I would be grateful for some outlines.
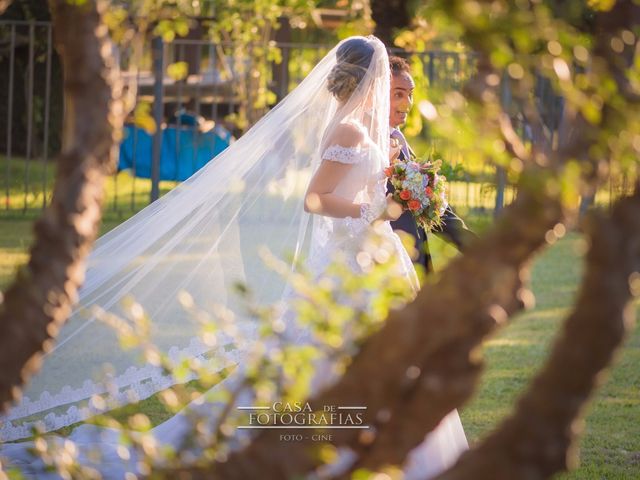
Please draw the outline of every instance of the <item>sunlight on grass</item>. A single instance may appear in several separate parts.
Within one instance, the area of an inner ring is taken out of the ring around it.
[[[554,308],[542,309],[536,308],[526,311],[522,312],[516,317],[517,321],[526,321],[533,320],[537,321],[544,320],[557,320],[558,317],[563,316],[569,312],[569,308],[567,307],[565,308]]]
[[[501,347],[528,346],[533,344],[535,342],[525,340],[521,340],[501,338],[502,339],[497,339],[486,341],[484,345],[486,348],[497,347]]]
[[[0,289],[4,289],[7,285],[11,278],[15,276],[19,267],[27,263],[28,259],[28,254],[25,252],[13,252],[6,249],[2,249],[2,255],[0,258]]]

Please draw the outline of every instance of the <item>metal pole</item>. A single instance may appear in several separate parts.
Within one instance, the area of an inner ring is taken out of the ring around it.
[[[434,52],[429,52],[428,76],[429,80],[429,88],[432,88],[434,84],[435,72],[435,66],[434,64],[435,60],[435,56]]]
[[[496,165],[496,194],[494,212],[494,216],[498,216],[504,207],[504,200],[506,184],[506,171],[504,167],[500,165]],[[501,86],[501,102],[503,110],[508,114],[509,112],[509,107],[511,100],[511,96],[509,78],[507,75],[503,75]]]
[[[196,47],[196,54],[197,60],[195,66],[196,69],[194,73],[198,79],[196,83],[196,90],[194,102],[194,107],[196,119],[200,118],[201,106],[200,107],[201,85],[203,80],[201,64],[202,60],[202,42],[200,41]],[[199,136],[200,133],[197,124],[193,127],[192,144],[192,165],[194,165],[193,171],[195,172],[198,158],[197,155],[198,144],[200,139]],[[212,84],[215,80],[212,77]]]
[[[5,186],[6,190],[5,199],[5,207],[8,211],[10,207],[10,181],[11,173],[12,151],[12,132],[13,110],[14,76],[15,52],[16,26],[12,24],[11,29],[10,51],[9,70],[8,103],[7,118],[7,129],[6,134],[7,138],[6,151],[6,177]]]
[[[175,173],[174,180],[179,181],[180,159],[180,141],[182,137],[181,130],[182,125],[181,123],[182,115],[181,117],[183,86],[183,78],[177,81],[177,87],[174,116],[176,117],[175,134],[175,153],[176,157],[175,166]],[[177,44],[177,42],[173,44],[174,56],[177,49],[178,61],[185,61],[185,51],[184,44]]]
[[[156,126],[156,131],[153,138],[152,149],[152,161],[151,178],[152,184],[150,202],[153,202],[159,198],[160,159],[162,144],[163,97],[163,78],[164,74],[163,57],[164,49],[162,37],[154,37],[152,41],[152,51],[154,78],[154,92],[153,115]]]
[[[47,46],[46,69],[45,92],[44,134],[43,159],[43,199],[42,208],[45,209],[47,202],[47,177],[48,159],[49,137],[50,98],[51,94],[51,80],[52,58],[52,27],[50,24],[47,28]]]
[[[138,135],[139,129],[134,121],[133,126],[132,170],[132,183],[131,192],[130,209],[132,212],[136,210],[136,191],[137,169],[136,161],[138,153]],[[135,72],[135,77],[136,95],[135,104],[137,105],[140,99],[140,70],[139,66],[141,62],[141,58],[143,54],[144,46],[140,45],[134,44],[131,55],[133,56],[133,61],[136,65]],[[131,69],[131,60],[126,68]]]
[[[29,26],[29,51],[27,88],[28,92],[27,97],[27,140],[26,147],[24,195],[23,213],[26,213],[28,207],[29,189],[30,184],[29,177],[29,169],[32,153],[33,112],[34,77],[35,33],[35,24],[31,23]]]
[[[212,42],[209,47],[209,63],[211,67],[212,83],[212,97],[213,99],[210,105],[211,110],[210,115],[211,119],[215,122],[218,122],[218,105],[220,101],[218,97],[218,83],[216,79],[218,75],[217,60],[217,52],[216,47]],[[221,43],[219,46],[222,56],[221,60],[224,60],[224,47]]]

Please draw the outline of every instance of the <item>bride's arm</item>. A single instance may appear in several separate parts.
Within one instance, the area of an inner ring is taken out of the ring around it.
[[[340,218],[350,217],[356,218],[361,216],[361,205],[353,203],[333,193],[339,182],[350,170],[353,166],[351,162],[339,161],[337,159],[325,158],[312,178],[306,193],[304,205],[305,211],[316,214]],[[364,133],[353,124],[347,123],[338,126],[333,133],[328,144],[333,145],[339,150],[348,151],[357,147],[364,139]]]
[[[305,196],[304,209],[310,213],[340,218],[350,217],[359,218],[362,213],[362,205],[354,203],[333,193],[340,179],[347,174],[352,165],[324,159],[311,181]],[[380,214],[372,213],[377,219],[386,220],[397,220],[402,213],[402,207],[388,194],[386,201],[385,209]],[[372,217],[369,221],[374,220]]]
[[[350,161],[335,161],[330,158],[325,158],[311,180],[305,196],[304,207],[307,212],[331,217],[342,218],[348,217],[355,218],[360,218],[364,212],[368,222],[375,219],[394,220],[398,218],[402,211],[401,207],[391,198],[387,198],[387,203],[382,211],[371,211],[368,205],[357,204],[333,193],[340,180],[346,176],[353,165]],[[364,141],[363,131],[351,124],[342,124],[334,132],[329,144],[344,150],[354,149]]]
[[[311,181],[307,190],[304,203],[305,211],[316,214],[341,218],[350,217],[355,218],[360,217],[360,213],[361,205],[353,203],[333,193],[340,179],[344,177],[352,167],[352,165],[337,162],[329,160],[323,160]]]

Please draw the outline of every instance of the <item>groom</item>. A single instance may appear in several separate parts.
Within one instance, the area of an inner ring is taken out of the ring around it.
[[[406,122],[408,113],[412,106],[415,84],[410,72],[410,66],[402,57],[390,56],[391,83],[390,102],[390,115],[389,122],[391,129],[391,137],[397,140],[400,147],[400,151],[398,159],[403,160],[415,157],[414,153],[408,144],[403,134],[398,128]],[[434,270],[429,252],[427,235],[423,228],[419,227],[409,211],[405,211],[396,221],[392,221],[391,224],[394,230],[403,230],[413,236],[418,254],[417,263],[424,266],[427,273]],[[476,235],[468,229],[464,223],[453,211],[448,204],[442,218],[442,226],[433,231],[461,251]]]

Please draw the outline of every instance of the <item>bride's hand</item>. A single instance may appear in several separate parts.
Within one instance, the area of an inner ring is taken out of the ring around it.
[[[399,156],[401,150],[401,146],[399,140],[396,138],[391,137],[390,139],[389,156],[390,163],[393,163]]]
[[[392,194],[388,194],[386,198],[386,207],[382,213],[380,217],[381,220],[387,220],[394,221],[398,219],[403,213],[403,208],[401,204],[394,200]]]

